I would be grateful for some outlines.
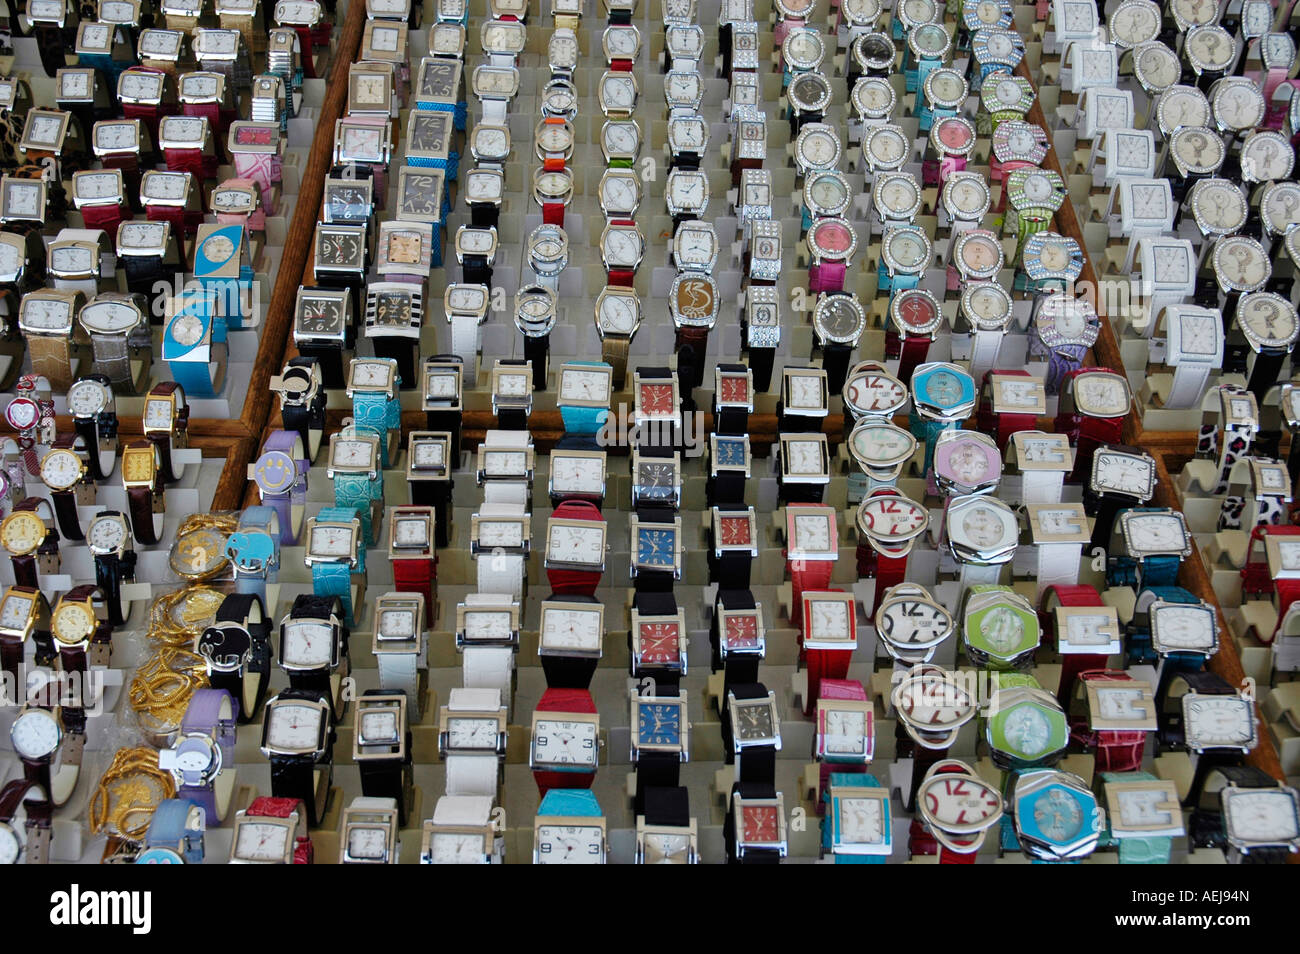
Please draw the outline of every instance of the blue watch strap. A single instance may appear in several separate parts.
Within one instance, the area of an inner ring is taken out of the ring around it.
[[[388,451],[388,431],[400,428],[400,397],[396,392],[390,397],[386,393],[374,391],[353,391],[353,424],[359,430],[376,434],[380,439],[380,460],[382,468],[390,466]]]
[[[187,828],[193,809],[198,809],[198,816],[203,816],[203,809],[188,799],[173,798],[161,801],[157,806],[145,837],[145,848],[158,847],[177,851],[187,864],[201,864],[204,856],[203,827]]]
[[[377,522],[372,515],[375,509],[372,504],[377,500],[382,501],[382,474],[375,480],[371,480],[367,475],[358,473],[337,473],[334,479],[334,499],[336,508],[354,510],[361,521],[363,539],[367,545],[374,545],[377,541]],[[377,485],[379,494],[374,491]]]
[[[1143,589],[1158,587],[1173,587],[1176,581],[1182,558],[1176,555],[1166,554],[1148,556],[1139,562],[1139,573]]]
[[[1170,856],[1173,838],[1168,836],[1156,836],[1115,838],[1111,830],[1111,820],[1115,811],[1113,805],[1107,815],[1107,826],[1103,836],[1103,844],[1113,844],[1118,849],[1119,864],[1168,864]],[[1117,783],[1141,781],[1158,781],[1157,777],[1145,771],[1134,771],[1130,772],[1101,772],[1102,783]]]
[[[280,533],[279,522],[279,513],[273,507],[261,504],[246,507],[240,516],[239,525],[240,529],[260,530],[270,534],[278,539]]]
[[[537,812],[538,816],[577,817],[591,817],[604,816],[595,794],[588,789],[550,789],[542,799]]]
[[[561,402],[559,406],[566,434],[581,435],[593,435],[599,432],[609,414],[608,408],[566,405]],[[592,361],[573,361],[566,364],[578,366],[607,369],[611,367],[608,363]]]
[[[217,396],[208,362],[169,360],[166,362],[171,379],[182,387],[187,396],[210,398]]]
[[[825,798],[828,804],[821,823],[821,846],[824,854],[833,854],[834,831],[838,818],[830,793],[834,786],[850,786],[872,788],[880,788],[880,783],[871,773],[863,773],[833,773],[829,775]],[[836,854],[834,858],[834,864],[886,864],[887,855]],[[893,817],[888,817],[889,807],[886,802],[886,831],[892,851],[892,832],[889,826]]]

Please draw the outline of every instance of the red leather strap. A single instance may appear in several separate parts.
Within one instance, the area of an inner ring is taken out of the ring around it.
[[[266,796],[260,796],[252,801],[245,812],[245,816],[288,818],[296,811],[300,818],[305,818],[306,807],[300,799]],[[293,864],[312,864],[314,855],[314,848],[310,836],[300,836],[296,840],[293,856]]]
[[[1273,526],[1263,525],[1252,528],[1248,546],[1246,562],[1241,571],[1243,596],[1260,596],[1270,594],[1274,591],[1274,583],[1269,568],[1266,553],[1265,537],[1270,534],[1295,535],[1300,534],[1300,527],[1289,525]]]
[[[804,710],[805,715],[811,715],[815,709],[822,685],[828,681],[845,680],[852,660],[853,651],[846,649],[829,650],[825,649],[809,649],[804,652],[805,657],[808,688],[806,694]]]
[[[152,221],[162,221],[172,223],[172,233],[178,243],[178,249],[181,259],[185,261],[186,255],[184,238],[187,232],[186,211],[178,206],[151,204],[145,206],[146,218]]]
[[[225,137],[217,135],[222,131],[222,111],[219,104],[215,102],[191,103],[186,102],[181,105],[182,114],[190,117],[207,119],[213,132],[214,140],[219,141]]]
[[[179,172],[192,172],[197,179],[214,178],[216,173],[216,161],[215,156],[205,156],[202,150],[190,148],[186,149],[164,148],[163,152],[166,166],[169,170]]]
[[[1096,745],[1095,769],[1100,771],[1123,772],[1138,770],[1141,766],[1148,732],[1140,731],[1103,730],[1095,732],[1091,741]],[[1089,671],[1079,674],[1082,681],[1116,682],[1133,682],[1132,677],[1127,672],[1101,669]]]
[[[608,270],[608,285],[614,286],[633,288],[635,279],[635,271],[630,269],[616,269],[612,268]]]
[[[1038,421],[1036,415],[1023,413],[994,414],[991,387],[991,375],[999,375],[1032,377],[1026,369],[995,369],[987,372],[981,385],[981,398],[977,412],[977,422],[979,430],[993,436],[1000,451],[1004,453],[1013,435],[1021,431],[1038,429]]]
[[[542,712],[596,713],[597,709],[591,693],[586,689],[549,688],[543,692],[534,711]],[[534,770],[533,774],[540,793],[543,797],[552,788],[591,788],[596,772],[569,772],[542,770]]]
[[[939,864],[974,864],[977,857],[977,852],[963,853],[959,853],[941,845],[939,853]]]
[[[910,386],[912,375],[916,367],[925,361],[931,344],[931,338],[924,336],[904,336],[902,342],[898,379],[905,385]]]
[[[159,126],[161,117],[166,111],[164,106],[134,103],[122,103],[123,118],[132,119],[139,119],[149,131],[151,137],[150,142],[156,145],[159,141]],[[138,69],[146,69],[144,66]]]
[[[575,594],[592,596],[601,579],[601,572],[596,570],[579,570],[563,568],[546,568],[547,577],[553,593],[562,594]],[[581,500],[565,500],[553,510],[552,516],[562,519],[605,521],[601,511],[593,502]]]
[[[834,560],[811,560],[787,559],[787,569],[791,582],[791,620],[802,633],[802,592],[829,589],[834,567]]]
[[[139,156],[134,153],[124,152],[122,153],[107,153],[101,157],[101,165],[107,169],[119,169],[126,173],[137,173],[139,169]],[[124,113],[127,108],[127,104],[123,105]]]
[[[1266,635],[1256,633],[1265,645],[1271,645],[1289,608],[1300,598],[1300,580],[1294,579],[1276,579],[1275,588],[1279,610],[1277,623],[1272,633]]]
[[[436,556],[392,560],[395,588],[398,592],[419,593],[424,597],[427,611],[432,614],[434,606],[433,582],[436,578]]]
[[[1093,654],[1067,653],[1061,655],[1061,670],[1057,698],[1063,709],[1068,713],[1075,683],[1081,673],[1105,668],[1107,659],[1105,655]],[[1060,606],[1074,607],[1101,606],[1105,605],[1095,587],[1084,584],[1069,585],[1051,585],[1044,591],[1040,604],[1040,621],[1046,626],[1051,624],[1051,615],[1047,609],[1050,599],[1054,594]]]
[[[89,229],[100,229],[110,236],[110,240],[115,242],[118,228],[127,217],[127,211],[122,203],[109,205],[105,204],[83,206],[80,210],[85,227]]]
[[[559,201],[542,202],[543,223],[563,227],[565,216],[565,206],[563,202]]]
[[[300,25],[292,27],[298,35],[300,42],[300,57],[304,78],[316,78],[316,73],[314,67],[314,57],[315,33],[312,27]]]
[[[622,58],[615,58],[610,61],[610,70],[618,72],[631,72],[633,68],[634,63],[632,59]]]
[[[590,691],[585,689],[561,688],[548,688],[543,693],[536,707],[536,711],[559,712],[596,713],[597,709]]]
[[[547,171],[563,171],[566,166],[565,158],[560,157],[548,158],[543,160],[543,168]]]

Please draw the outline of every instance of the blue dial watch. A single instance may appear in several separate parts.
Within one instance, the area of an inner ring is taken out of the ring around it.
[[[243,329],[246,309],[244,303],[246,294],[250,294],[255,275],[248,259],[245,228],[242,224],[216,225],[206,223],[199,226],[194,255],[194,276],[205,291],[211,290],[216,296],[228,328]]]
[[[223,387],[228,351],[225,321],[217,313],[215,290],[190,288],[185,291],[174,314],[167,320],[162,342],[162,358],[167,364],[172,380],[181,385],[187,396],[216,397]]]

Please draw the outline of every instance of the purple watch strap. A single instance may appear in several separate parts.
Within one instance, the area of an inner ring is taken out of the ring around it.
[[[193,732],[211,734],[221,750],[223,760],[232,765],[235,755],[235,748],[239,702],[225,689],[203,688],[194,691],[181,724],[182,734]]]
[[[282,452],[294,461],[297,478],[287,491],[280,493],[266,493],[262,494],[263,502],[277,510],[280,527],[280,542],[284,544],[295,544],[300,534],[305,514],[305,501],[310,461],[306,458],[300,433],[295,430],[276,430],[269,435],[263,446],[263,454],[274,451]]]
[[[1046,377],[1045,388],[1047,394],[1052,395],[1059,393],[1059,387],[1065,375],[1081,366],[1087,350],[1087,346],[1070,344],[1057,346],[1051,350],[1048,372]]]

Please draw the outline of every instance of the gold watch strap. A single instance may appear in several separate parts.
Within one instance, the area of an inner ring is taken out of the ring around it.
[[[614,335],[607,334],[602,341],[602,360],[612,366],[612,384],[615,390],[622,390],[626,385],[626,372],[631,340],[630,336]]]
[[[43,335],[28,335],[28,348],[34,373],[47,377],[54,391],[65,392],[72,384],[71,338],[65,336]]]
[[[573,30],[575,34],[579,31],[580,25],[580,16],[575,14],[555,14],[553,18],[555,30],[565,28]]]

